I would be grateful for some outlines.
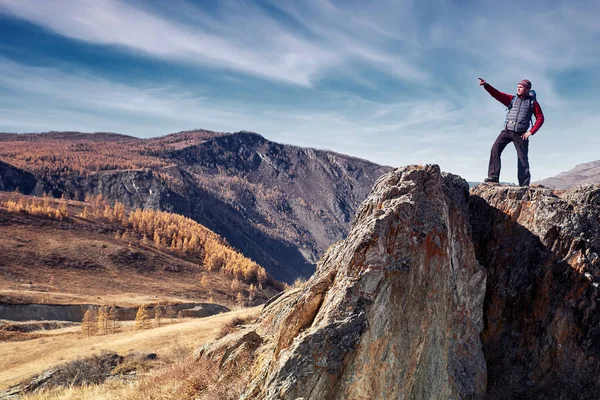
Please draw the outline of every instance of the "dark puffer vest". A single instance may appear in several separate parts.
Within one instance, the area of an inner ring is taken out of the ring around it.
[[[529,96],[522,100],[519,96],[515,96],[512,102],[512,106],[510,107],[506,117],[505,125],[505,129],[517,132],[518,133],[525,133],[529,128],[532,117],[533,109],[533,103],[535,100]]]

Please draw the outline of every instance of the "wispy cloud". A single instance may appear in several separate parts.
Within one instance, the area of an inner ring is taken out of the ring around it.
[[[434,104],[427,102],[413,102],[386,104],[342,93],[330,92],[322,94],[323,104],[336,105],[328,110],[284,109],[275,104],[261,103],[250,105],[231,99],[215,100],[170,87],[136,87],[91,76],[83,72],[67,73],[51,68],[31,67],[0,58],[0,69],[5,73],[0,76],[0,88],[21,94],[16,98],[7,96],[0,99],[0,130],[19,131],[52,130],[112,131],[143,136],[154,136],[178,130],[199,127],[221,131],[254,130],[273,139],[304,146],[331,149],[362,157],[368,157],[382,163],[394,163],[392,159],[381,158],[375,154],[381,142],[389,142],[400,151],[395,158],[408,160],[413,149],[432,139],[420,134],[423,116],[441,126],[452,127],[458,117],[447,102],[438,101]],[[414,132],[414,135],[397,135],[397,131]],[[363,149],[371,149],[366,154]]]
[[[324,48],[291,35],[274,21],[267,19],[256,9],[251,9],[250,19],[259,19],[257,25],[251,26],[245,36],[226,35],[228,22],[217,32],[203,31],[201,26],[188,25],[153,14],[150,10],[135,7],[122,1],[109,0],[99,1],[55,0],[40,2],[32,0],[14,1],[0,0],[0,10],[36,23],[64,36],[97,44],[121,46],[156,57],[191,62],[236,70],[270,79],[274,79],[302,85],[310,85],[312,76],[337,62],[336,57]],[[245,37],[249,43],[254,35],[266,40],[265,31],[268,35],[268,42],[261,40],[254,43],[263,47],[250,46],[238,38]],[[209,20],[209,16],[198,11],[196,17],[214,26]]]
[[[594,18],[600,14],[600,3],[589,0],[578,2],[555,0],[524,10],[518,1],[450,2],[446,0],[411,1],[405,0],[344,1],[330,0],[283,0],[198,2],[175,0],[169,2],[57,0],[0,0],[0,12],[45,28],[47,36],[74,43],[161,66],[160,75],[147,75],[135,83],[104,68],[101,78],[83,59],[75,66],[57,56],[53,67],[32,67],[23,59],[0,58],[0,130],[26,131],[55,129],[110,130],[144,137],[197,127],[223,131],[254,130],[273,140],[340,151],[390,165],[424,162],[440,163],[443,168],[472,180],[484,178],[490,146],[502,125],[505,109],[476,84],[480,75],[501,90],[512,93],[519,78],[532,79],[548,121],[531,143],[531,162],[536,179],[555,174],[578,163],[597,159],[597,89],[586,95],[562,88],[578,80],[559,80],[559,76],[596,76],[583,86],[600,89],[598,80],[600,29]],[[506,149],[502,176],[516,177],[514,151]],[[183,84],[176,71],[192,70],[203,84]]]
[[[259,6],[244,2],[222,2],[217,16],[208,13],[190,3],[178,2],[179,11],[171,17],[157,14],[144,3],[130,4],[124,1],[108,0],[99,1],[51,0],[40,2],[33,0],[12,1],[0,0],[0,11],[22,18],[68,37],[96,44],[120,46],[155,57],[190,62],[234,70],[265,78],[306,86],[310,86],[322,75],[352,59],[359,60],[386,70],[400,78],[411,79],[423,79],[426,75],[399,55],[391,56],[383,49],[366,42],[363,29],[381,33],[385,29],[365,20],[357,27],[362,30],[351,32],[346,22],[351,13],[334,7],[326,2],[317,2],[304,14],[297,15],[301,23],[306,23],[315,36],[309,39],[300,35],[290,27],[268,15]],[[327,25],[334,16],[333,11],[343,18],[335,25]],[[182,8],[186,13],[182,19]],[[352,18],[357,23],[362,20]]]

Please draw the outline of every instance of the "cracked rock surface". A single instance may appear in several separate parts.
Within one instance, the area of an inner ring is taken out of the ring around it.
[[[286,399],[374,399],[483,398],[486,386],[486,368],[479,337],[483,324],[482,314],[486,275],[475,259],[468,219],[468,185],[460,177],[441,174],[438,166],[430,166],[399,168],[381,177],[359,210],[347,238],[331,246],[319,263],[316,273],[301,289],[287,293],[266,307],[255,330],[266,342],[256,351],[251,380],[243,398]]]
[[[488,367],[488,398],[585,399],[598,398],[600,386],[600,314],[596,311],[600,301],[598,285],[600,281],[600,185],[585,185],[566,191],[561,191],[480,185],[472,190],[470,204],[474,241],[478,259],[487,270],[487,285],[484,313],[485,327],[482,337],[483,347]]]
[[[469,190],[466,181],[457,176],[441,173],[436,165],[400,167],[382,176],[357,212],[347,238],[332,245],[319,262],[315,274],[301,287],[286,292],[267,303],[258,321],[243,334],[233,335],[206,347],[205,356],[215,355],[215,362],[222,363],[226,354],[227,365],[243,365],[238,374],[248,382],[241,398],[250,399],[596,399],[600,390],[600,315],[596,310],[600,299],[600,185],[581,186],[568,191],[484,185]]]

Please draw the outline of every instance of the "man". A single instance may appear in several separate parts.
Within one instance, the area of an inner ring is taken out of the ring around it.
[[[499,91],[482,79],[478,78],[481,85],[497,100],[506,106],[508,110],[504,127],[492,147],[489,161],[488,176],[484,182],[499,182],[501,166],[501,154],[508,143],[513,142],[517,152],[518,160],[518,180],[520,186],[530,186],[530,174],[528,156],[529,137],[533,135],[540,129],[544,122],[544,118],[542,110],[534,95],[530,92],[532,85],[530,81],[525,78],[517,83],[517,95],[515,96]],[[529,129],[532,116],[535,116],[535,124]]]

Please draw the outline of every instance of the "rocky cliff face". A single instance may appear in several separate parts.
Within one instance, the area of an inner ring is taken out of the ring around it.
[[[463,179],[450,175],[442,176],[437,166],[398,169],[383,176],[359,210],[348,237],[332,246],[320,261],[317,272],[300,291],[290,293],[267,307],[255,332],[264,342],[255,353],[252,379],[243,398],[290,399],[371,399],[480,398],[486,391],[486,367],[479,338],[483,323],[482,316],[485,275],[475,258],[468,220],[468,185]],[[225,354],[213,348],[201,350],[199,354]]]
[[[251,221],[271,238],[292,238],[298,250],[309,263],[314,263],[334,241],[341,239],[348,233],[349,224],[359,205],[366,197],[376,179],[391,169],[361,159],[326,151],[274,143],[257,134],[249,132],[239,132],[173,152],[169,155],[201,188],[234,209],[245,220]],[[247,232],[237,235],[232,232],[226,236],[236,245],[248,246],[248,240],[240,240]],[[281,270],[286,268],[285,257],[276,260]],[[249,247],[250,251],[260,254],[260,250]],[[210,228],[212,221],[204,221]]]
[[[248,380],[242,398],[302,399],[592,399],[599,393],[600,319],[595,311],[599,300],[600,186],[588,186],[560,193],[549,190],[480,185],[469,192],[467,182],[455,176],[442,174],[435,165],[399,168],[382,177],[359,209],[348,237],[332,246],[319,262],[317,271],[304,287],[286,293],[266,306],[256,325],[199,349],[196,355],[218,361],[225,381],[229,377]]]
[[[471,203],[471,217],[474,241],[477,257],[488,273],[484,312],[485,326],[482,336],[483,347],[488,366],[488,390],[491,398],[589,399],[598,397],[600,386],[600,315],[597,311],[600,299],[598,286],[600,282],[600,185],[582,186],[569,191],[557,193],[547,189],[535,189],[486,187],[482,185],[472,190]]]
[[[63,193],[77,200],[84,200],[87,194],[97,195],[101,194],[105,198],[111,201],[119,201],[131,209],[139,208],[172,211],[176,205],[170,203],[170,197],[175,194],[151,171],[133,170],[126,171],[116,171],[92,173],[86,176],[74,176],[69,179],[63,179],[58,182],[48,179],[44,180],[36,189],[35,194],[39,196],[46,192],[53,193],[57,198]]]
[[[22,193],[28,193],[34,190],[36,183],[36,179],[32,174],[0,161],[0,191],[11,191],[18,190]]]

